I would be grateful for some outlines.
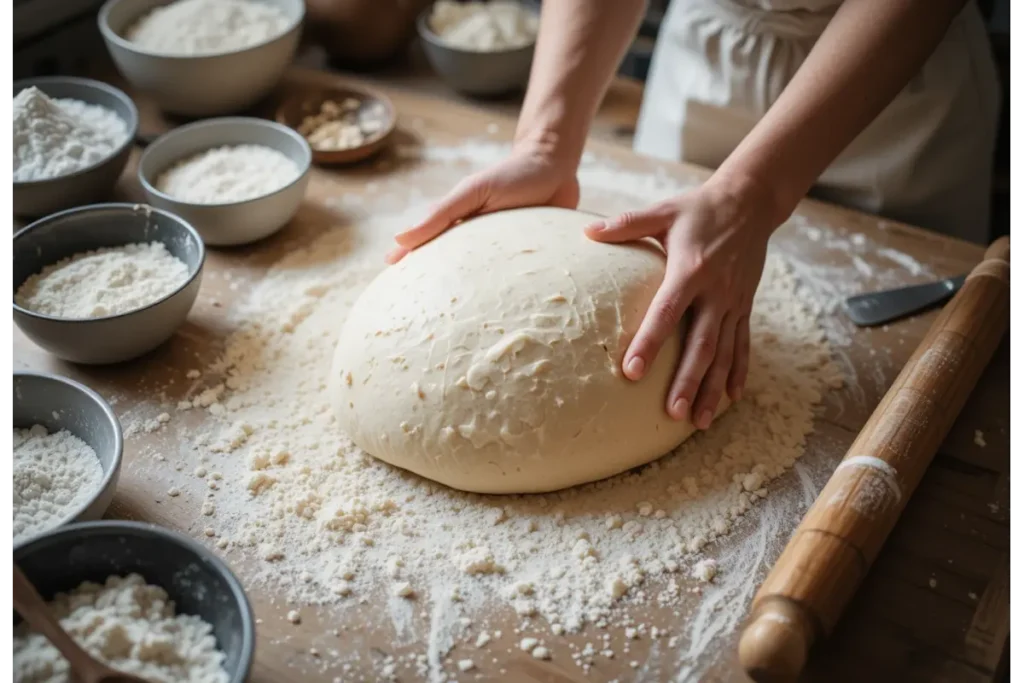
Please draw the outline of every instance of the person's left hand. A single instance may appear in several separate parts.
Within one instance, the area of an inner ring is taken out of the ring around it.
[[[697,429],[708,429],[725,390],[733,401],[740,399],[747,375],[750,340],[749,319],[753,298],[763,270],[768,238],[779,223],[769,196],[751,184],[713,178],[699,188],[637,212],[632,212],[586,227],[587,236],[602,242],[623,242],[649,237],[659,240],[667,254],[666,275],[624,357],[623,370],[627,378],[638,381],[652,365],[668,335],[679,334],[683,314],[690,311],[680,363],[667,398],[666,410],[675,420],[689,417]]]

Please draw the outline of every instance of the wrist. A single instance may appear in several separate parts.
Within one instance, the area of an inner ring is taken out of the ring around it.
[[[580,161],[582,154],[582,145],[578,145],[568,139],[558,130],[546,127],[526,125],[521,121],[514,138],[512,148],[513,154],[523,154],[542,159],[547,163],[574,173]]]
[[[740,214],[756,213],[759,219],[754,223],[766,226],[767,233],[763,237],[768,238],[781,224],[787,220],[796,206],[772,180],[741,169],[729,168],[724,164],[705,182],[705,187],[714,192],[733,204]]]

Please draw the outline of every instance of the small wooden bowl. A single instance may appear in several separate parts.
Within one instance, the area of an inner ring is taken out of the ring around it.
[[[289,96],[277,109],[276,121],[297,130],[305,117],[318,114],[323,103],[329,100],[340,102],[350,98],[358,100],[360,104],[357,112],[376,104],[382,105],[384,111],[382,128],[370,136],[360,145],[356,147],[337,149],[318,149],[311,144],[314,163],[323,164],[349,164],[361,161],[375,154],[389,144],[396,129],[397,115],[394,105],[385,95],[367,89],[348,86],[333,86],[335,87],[309,88]]]

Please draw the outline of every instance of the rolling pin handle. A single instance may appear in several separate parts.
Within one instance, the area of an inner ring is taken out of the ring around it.
[[[749,625],[744,630],[739,645],[740,662],[749,677],[758,683],[792,683],[797,680],[804,666],[815,637],[815,622],[808,612],[796,602],[780,596],[772,596],[762,601],[758,606]]]
[[[1010,244],[1009,237],[1003,236],[998,239],[991,244],[986,251],[984,256],[984,260],[995,259],[1009,263],[1010,251]]]

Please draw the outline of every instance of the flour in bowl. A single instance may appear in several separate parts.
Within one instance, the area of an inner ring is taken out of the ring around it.
[[[244,144],[235,146],[225,146],[211,149],[185,159],[160,175],[156,182],[156,189],[177,200],[197,204],[215,204],[245,201],[270,194],[283,188],[299,178],[300,171],[296,163],[280,152],[262,145]]]
[[[224,53],[255,46],[283,34],[292,23],[281,9],[272,3],[253,0],[179,0],[166,5],[157,7],[143,16],[126,31],[125,37],[139,48],[154,53],[176,56],[191,56]]]
[[[528,9],[518,2],[507,0],[496,0],[492,2],[455,2],[451,0],[439,0],[433,7],[429,26],[446,44],[458,49],[480,52],[490,52],[514,49],[526,46],[535,41],[538,32],[539,19],[536,13]]]
[[[79,253],[44,268],[40,273],[31,276],[17,289],[15,303],[25,309],[37,313],[66,319],[87,319],[118,315],[150,305],[171,294],[188,280],[189,270],[186,264],[169,252],[164,244],[155,241],[101,249]]]
[[[103,476],[102,468],[95,452],[88,444],[66,430],[50,434],[42,425],[36,425],[29,429],[13,429],[13,536],[16,543],[29,537],[55,527],[77,508],[85,504],[99,489]]]
[[[71,174],[95,165],[113,155],[126,141],[129,133],[127,124],[118,114],[107,108],[73,99],[52,99],[36,87],[30,87],[20,91],[13,101],[13,147],[14,165],[13,178],[15,182],[38,181]]]
[[[225,655],[218,649],[211,625],[196,615],[175,615],[175,605],[164,589],[147,583],[138,573],[123,577],[109,576],[103,585],[86,581],[68,594],[58,593],[48,605],[63,628],[92,655],[119,671],[140,676],[153,683],[227,683],[229,677],[223,666]],[[44,636],[29,630],[23,623],[15,630],[13,649],[14,680],[19,683],[65,683],[71,680],[68,663]]]

